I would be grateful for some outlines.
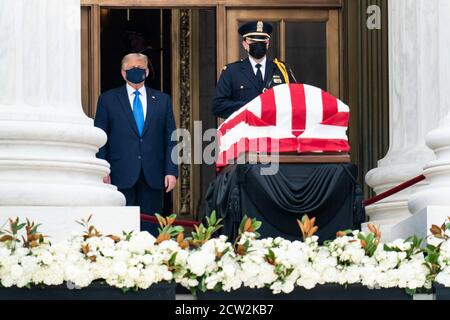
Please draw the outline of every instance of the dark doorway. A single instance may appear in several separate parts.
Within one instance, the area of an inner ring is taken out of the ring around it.
[[[137,52],[142,53],[148,56],[150,63],[150,69],[151,73],[147,79],[146,85],[171,95],[171,9],[102,9],[101,18],[101,92],[124,85],[124,81],[120,73],[121,61],[124,55]]]

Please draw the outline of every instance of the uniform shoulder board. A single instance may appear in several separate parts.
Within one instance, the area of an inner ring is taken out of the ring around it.
[[[237,65],[241,63],[242,61],[243,63],[243,59],[240,60],[226,64],[222,69],[224,71],[228,69],[228,68],[234,66],[232,65]]]

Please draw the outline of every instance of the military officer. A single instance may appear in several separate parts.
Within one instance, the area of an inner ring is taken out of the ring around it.
[[[266,90],[283,83],[297,83],[289,66],[282,62],[276,59],[272,60],[268,60],[266,55],[269,44],[270,35],[272,32],[272,26],[268,23],[258,21],[244,24],[239,28],[239,32],[243,39],[242,44],[244,48],[248,53],[248,58],[226,65],[223,69],[217,85],[213,99],[213,112],[217,117],[226,118]]]

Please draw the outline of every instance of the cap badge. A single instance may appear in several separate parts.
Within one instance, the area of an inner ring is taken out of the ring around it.
[[[263,23],[262,21],[258,21],[257,24],[257,32],[263,32]]]

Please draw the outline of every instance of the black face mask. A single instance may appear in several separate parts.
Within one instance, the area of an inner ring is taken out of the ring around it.
[[[136,67],[125,71],[127,72],[126,73],[126,79],[130,82],[136,84],[138,84],[144,81],[145,81],[146,75],[146,70],[144,69],[138,68]]]
[[[266,55],[267,51],[267,43],[263,42],[256,42],[249,44],[249,54],[256,59],[260,59],[264,57]]]

